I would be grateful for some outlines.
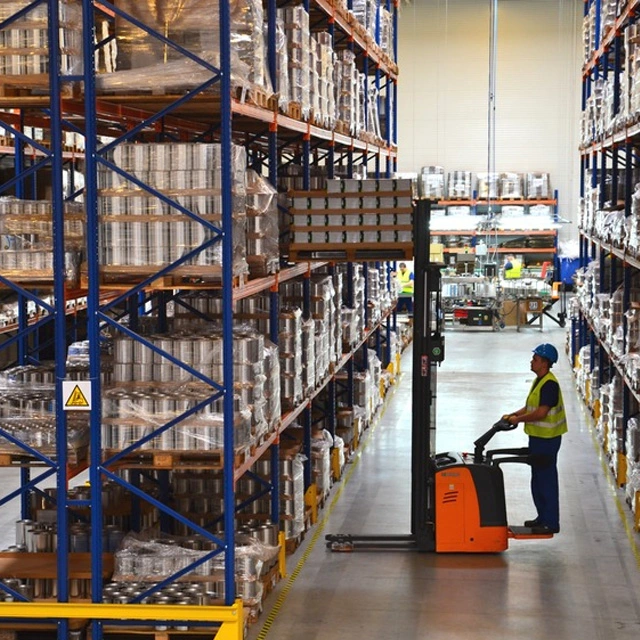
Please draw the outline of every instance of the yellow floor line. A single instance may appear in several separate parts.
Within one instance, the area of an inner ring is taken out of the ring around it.
[[[631,550],[635,558],[638,569],[640,569],[640,549],[638,546],[634,529],[629,523],[628,510],[619,497],[618,493],[618,489],[614,481],[601,445],[598,441],[596,435],[597,432],[595,423],[590,413],[586,411],[586,407],[583,407],[584,414],[590,427],[590,433],[593,445],[599,458],[604,475],[608,483],[614,497],[619,516],[630,544]]]
[[[325,514],[318,523],[316,530],[307,547],[287,581],[285,585],[280,592],[277,599],[265,620],[256,640],[264,640],[267,636],[294,583],[300,573],[323,532],[327,522],[344,489],[354,472],[360,460],[363,453],[371,439],[374,432],[385,412],[390,400],[400,385],[403,374],[401,373],[391,392],[386,395],[384,404],[379,414],[370,428],[368,436],[359,449],[350,465],[350,469],[344,476],[341,483],[326,510]]]

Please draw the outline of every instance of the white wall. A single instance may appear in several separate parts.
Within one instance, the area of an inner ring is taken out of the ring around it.
[[[559,190],[559,215],[576,221],[579,196],[579,157],[578,153],[581,77],[582,0],[498,0],[495,160],[495,171],[541,171],[550,173],[552,188]],[[488,171],[488,120],[490,0],[413,0],[401,6],[399,22],[398,172],[414,172],[426,165],[442,165],[446,170]],[[564,226],[560,238],[577,238],[577,230],[574,224]]]

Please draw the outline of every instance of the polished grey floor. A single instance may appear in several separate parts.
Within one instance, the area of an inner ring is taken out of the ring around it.
[[[325,549],[324,533],[406,533],[409,528],[410,472],[410,349],[403,355],[403,375],[377,424],[366,433],[359,455],[348,465],[344,479],[336,484],[318,525],[309,531],[302,547],[289,559],[288,576],[269,597],[259,622],[250,629],[249,640],[352,640],[473,639],[636,640],[640,633],[640,536],[632,530],[630,513],[605,471],[580,402],[574,390],[570,364],[564,353],[566,331],[554,325],[538,330],[491,332],[483,329],[447,332],[447,359],[439,370],[437,450],[471,450],[473,441],[505,412],[521,407],[533,375],[529,368],[531,349],[541,341],[554,343],[561,353],[561,362],[554,368],[564,391],[570,425],[560,453],[562,532],[549,541],[512,541],[507,551],[497,555],[444,555],[403,552],[375,552],[333,553]],[[528,467],[513,464],[504,469],[510,523],[517,524],[535,515],[530,499]],[[494,438],[491,447],[525,446],[526,438],[520,430]]]

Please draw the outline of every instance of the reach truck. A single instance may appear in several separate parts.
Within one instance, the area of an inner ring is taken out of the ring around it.
[[[501,465],[507,463],[529,463],[528,448],[502,449],[485,452],[485,447],[496,433],[516,428],[504,420],[498,421],[474,443],[474,454],[451,452],[435,454],[437,369],[445,355],[441,298],[440,265],[429,263],[430,234],[429,230],[430,206],[429,200],[418,200],[413,215],[414,253],[414,296],[412,406],[411,523],[411,533],[396,535],[374,535],[329,534],[325,537],[328,550],[336,551],[402,549],[419,551],[492,553],[506,550],[510,539],[533,539],[552,538],[552,534],[538,534],[526,527],[509,526],[507,522],[504,483]]]

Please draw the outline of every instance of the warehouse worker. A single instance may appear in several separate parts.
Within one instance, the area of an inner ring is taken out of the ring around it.
[[[397,311],[402,311],[404,308],[409,316],[413,315],[414,273],[408,270],[406,263],[403,262],[399,264],[399,272],[396,274],[401,288],[397,307]]]
[[[525,406],[518,410],[505,416],[510,424],[525,423],[525,432],[529,437],[529,453],[532,472],[531,481],[532,497],[537,510],[537,518],[525,522],[525,527],[531,527],[534,533],[558,533],[560,529],[559,522],[559,494],[557,460],[562,435],[568,431],[562,395],[557,379],[549,369],[558,361],[558,352],[553,345],[546,343],[537,346],[533,351],[531,369],[536,376],[528,395]]]
[[[506,260],[504,267],[504,275],[505,279],[516,279],[521,277],[522,269],[522,261],[516,258],[514,254],[508,254]]]

